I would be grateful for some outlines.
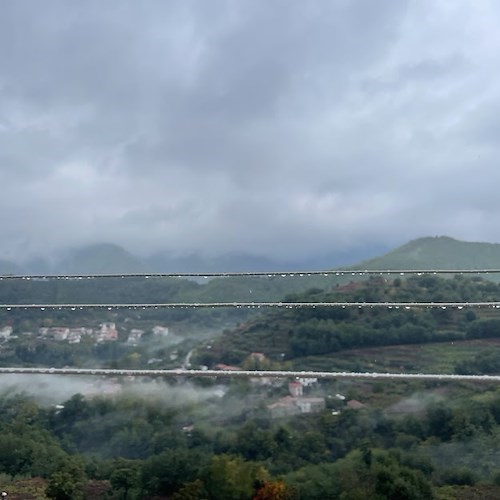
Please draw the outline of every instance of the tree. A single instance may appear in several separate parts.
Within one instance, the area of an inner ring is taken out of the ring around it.
[[[197,480],[187,483],[179,489],[179,491],[175,492],[172,497],[172,500],[197,500],[206,499],[208,494],[207,493],[203,481],[197,478]]]
[[[86,476],[82,466],[77,462],[73,460],[70,460],[50,476],[46,491],[46,495],[50,498],[56,500],[77,500],[84,499],[83,488],[86,482]]]
[[[453,417],[453,411],[442,404],[434,404],[429,406],[427,413],[428,431],[430,435],[439,437],[441,440],[446,441],[450,440],[453,434],[453,427],[452,423]]]
[[[255,495],[252,500],[288,500],[294,497],[292,489],[288,487],[283,481],[266,481],[257,491]]]
[[[239,457],[232,457],[228,455],[213,456],[210,464],[205,472],[206,476],[204,481],[209,494],[209,498],[215,500],[247,500],[253,496],[257,488],[263,485],[268,478],[268,473],[263,467],[257,464],[243,460]]]
[[[200,473],[200,469],[207,463],[207,457],[201,453],[195,451],[182,449],[178,449],[167,450],[158,455],[153,456],[146,460],[143,466],[142,473],[142,483],[144,492],[151,495],[170,495],[179,489],[185,484],[198,478]]]
[[[138,490],[134,496],[134,490],[137,490],[140,486],[140,463],[132,460],[120,458],[115,463],[109,479],[114,491],[119,494],[119,498],[126,500],[133,498],[137,498]]]
[[[250,421],[243,426],[237,433],[236,449],[238,453],[242,454],[247,460],[262,460],[271,457],[278,450],[271,431],[258,428],[254,421]]]

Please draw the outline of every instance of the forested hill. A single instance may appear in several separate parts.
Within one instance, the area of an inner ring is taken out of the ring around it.
[[[352,276],[308,276],[306,272],[293,276],[227,277],[204,280],[200,283],[174,278],[170,279],[68,280],[34,280],[30,281],[4,280],[0,289],[0,301],[5,303],[90,302],[97,303],[116,302],[219,301],[254,301],[281,300],[286,294],[302,292],[312,287],[326,289],[349,282]],[[485,269],[500,268],[500,244],[463,242],[447,237],[427,237],[412,241],[384,255],[351,266],[347,269]],[[61,268],[66,273],[77,273],[83,271],[92,273],[156,272],[121,248],[113,245],[97,245],[67,256]],[[6,261],[0,261],[0,272],[17,274],[25,271]],[[333,263],[329,269],[335,269]]]
[[[351,266],[352,269],[487,269],[500,268],[500,244],[494,243],[470,242],[461,241],[448,237],[440,236],[438,237],[426,237],[414,240],[384,255],[362,262],[358,265]]]
[[[300,358],[332,354],[347,349],[465,340],[498,336],[500,329],[500,317],[496,310],[488,308],[384,308],[376,307],[348,308],[323,306],[312,308],[279,309],[271,311],[252,321],[235,331],[227,332],[206,352],[200,354],[202,363],[208,364],[220,362],[232,364],[239,364],[253,351],[263,352],[270,360],[279,361],[285,359],[294,361]],[[480,278],[467,278],[458,275],[450,280],[431,275],[409,277],[407,280],[375,278],[328,290],[313,289],[305,293],[289,295],[285,301],[308,302],[452,302],[497,301],[500,296],[500,285]]]

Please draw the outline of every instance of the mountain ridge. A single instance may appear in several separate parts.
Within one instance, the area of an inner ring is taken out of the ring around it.
[[[411,269],[415,270],[434,269],[452,270],[483,269],[500,269],[500,244],[496,243],[462,241],[446,236],[435,236],[433,237],[424,237],[413,240],[385,254],[362,262],[353,268],[373,270],[378,269]]]
[[[299,271],[322,270],[349,264],[359,258],[376,253],[365,249],[360,249],[354,252],[337,251],[313,259],[293,260],[275,259],[251,253],[229,253],[213,256],[206,256],[195,252],[178,255],[168,251],[158,252],[145,257],[140,257],[120,246],[113,243],[99,243],[80,247],[66,249],[50,261],[36,256],[25,263],[16,263],[12,261],[0,260],[0,273],[9,274],[82,274],[137,273],[177,273],[192,272],[197,273]]]
[[[273,259],[251,254],[239,253],[230,253],[212,257],[207,257],[194,253],[178,256],[168,252],[161,252],[142,258],[137,256],[120,246],[112,243],[100,243],[67,250],[51,263],[41,258],[37,258],[23,264],[0,258],[0,273],[9,274],[17,274],[28,273],[32,274],[134,273],[163,272],[216,272],[297,271],[343,269],[351,270],[365,269],[369,270],[386,269],[396,270],[401,269],[500,269],[500,243],[461,241],[448,236],[427,236],[412,240],[387,252],[352,264],[352,261],[367,254],[369,250],[360,251],[351,254],[336,252],[321,258],[299,261],[288,261]]]

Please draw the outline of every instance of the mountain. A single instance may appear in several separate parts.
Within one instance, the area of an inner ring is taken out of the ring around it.
[[[13,262],[7,260],[1,259],[0,260],[0,274],[19,274],[21,270],[20,266]]]
[[[289,265],[285,263],[279,263],[269,259],[248,254],[227,254],[210,258],[194,253],[183,256],[176,256],[168,252],[160,252],[146,259],[147,264],[153,269],[159,272],[197,272],[201,273],[206,272],[239,272],[266,271],[290,269]]]
[[[500,269],[500,244],[492,243],[470,242],[461,241],[445,236],[437,237],[425,237],[414,240],[390,252],[378,257],[364,261],[357,265],[349,267],[353,269],[473,269]]]
[[[339,251],[315,258],[299,260],[292,260],[274,259],[248,253],[229,253],[216,256],[208,257],[198,253],[193,253],[179,256],[167,251],[159,252],[144,258],[137,257],[118,245],[107,243],[101,243],[84,247],[68,250],[64,253],[63,257],[50,262],[40,258],[25,262],[22,266],[22,272],[37,274],[53,273],[57,274],[74,273],[133,273],[137,272],[182,273],[186,272],[197,273],[238,272],[305,271],[330,269],[353,263],[358,259],[366,256],[376,254],[381,248],[364,248],[357,251],[343,252]],[[16,272],[21,272],[19,265]]]
[[[365,248],[357,252],[337,252],[313,259],[291,260],[273,259],[247,253],[229,253],[212,257],[208,257],[195,253],[183,256],[176,256],[168,252],[159,252],[144,260],[148,266],[158,272],[197,272],[201,273],[220,272],[296,271],[323,270],[350,264],[361,258],[375,254],[379,249],[373,249],[368,250]]]
[[[212,257],[207,257],[195,253],[183,256],[177,256],[168,252],[160,252],[146,258],[137,257],[118,245],[107,243],[96,244],[66,251],[59,259],[49,262],[40,258],[20,264],[0,259],[0,273],[7,274],[29,273],[38,274],[52,273],[59,274],[71,273],[78,274],[94,273],[177,272],[208,272],[300,271],[334,269],[376,269],[475,269],[500,268],[500,244],[462,241],[440,235],[439,237],[424,237],[409,242],[389,252],[367,260],[360,260],[370,252],[373,255],[386,250],[379,247],[374,247],[356,252],[342,253],[338,252],[326,253],[320,258],[298,261],[289,261],[267,258],[250,254],[228,254]],[[352,263],[359,259],[358,265]]]
[[[101,243],[69,251],[60,263],[56,267],[56,272],[61,274],[68,273],[88,273],[93,274],[149,272],[151,271],[147,265],[139,259],[118,245],[106,243]]]

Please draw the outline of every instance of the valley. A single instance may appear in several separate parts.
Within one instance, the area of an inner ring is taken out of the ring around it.
[[[180,377],[176,379],[96,379],[48,376],[40,378],[22,376],[1,379],[0,445],[18,449],[21,461],[8,456],[0,457],[2,482],[14,498],[31,485],[38,498],[56,498],[62,488],[71,492],[70,498],[84,498],[90,487],[95,498],[250,499],[324,499],[326,490],[332,498],[434,498],[441,500],[467,497],[468,492],[493,498],[500,490],[500,392],[496,384],[471,382],[345,380],[237,379]],[[347,271],[325,276],[226,277],[195,281],[176,278],[110,278],[79,280],[2,280],[0,294],[4,303],[122,303],[124,307],[78,309],[3,309],[0,313],[0,363],[4,366],[143,368],[243,369],[488,374],[500,374],[500,313],[496,307],[439,307],[439,302],[496,302],[500,294],[500,284],[479,276],[421,274],[359,276]],[[229,301],[274,301],[310,303],[312,307],[264,308],[136,309],[126,304],[211,301]],[[426,308],[369,307],[370,302],[420,302],[437,303]],[[322,303],[364,303],[364,307],[313,306]]]

